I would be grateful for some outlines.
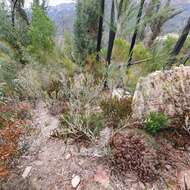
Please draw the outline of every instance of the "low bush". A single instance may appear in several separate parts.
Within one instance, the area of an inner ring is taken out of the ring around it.
[[[109,99],[103,100],[100,105],[101,109],[103,110],[103,114],[107,121],[108,126],[115,128],[119,127],[122,123],[121,123],[122,121],[128,119],[131,114],[132,109],[131,108],[132,98],[124,98],[120,99],[116,98],[111,98]]]
[[[153,148],[146,140],[146,138],[139,134],[133,131],[129,131],[131,132],[117,133],[112,137],[110,141],[111,157],[111,167],[113,168],[113,172],[117,175],[125,177],[128,172],[128,174],[130,173],[135,174],[138,179],[142,182],[151,182],[157,179],[158,173],[158,165],[159,167],[158,157],[156,152]]]
[[[101,90],[102,92],[103,83],[97,84],[94,80],[92,76],[84,76],[79,85],[75,83],[71,84],[69,88],[67,90],[67,108],[61,117],[61,136],[67,137],[71,137],[75,139],[79,139],[78,138],[90,141],[95,141],[97,136],[98,135],[100,130],[104,127],[104,120],[100,107],[99,109],[100,96]]]
[[[163,113],[151,112],[147,117],[144,124],[144,129],[149,133],[154,135],[159,132],[162,128],[167,127],[168,123],[169,125],[169,121],[167,117],[167,115],[166,117]]]
[[[28,118],[23,118],[23,114],[25,111],[25,113],[29,111],[30,109],[30,105],[26,103],[15,104],[11,104],[0,102],[0,178],[8,175],[8,168],[9,162],[13,157],[14,155],[18,153],[19,149],[19,138],[24,131],[23,132],[22,126],[30,125],[27,119]]]

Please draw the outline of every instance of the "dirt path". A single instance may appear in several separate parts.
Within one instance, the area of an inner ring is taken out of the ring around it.
[[[43,102],[39,102],[34,112],[33,117],[33,125],[34,131],[31,135],[27,140],[28,146],[29,147],[25,154],[21,156],[8,183],[6,185],[2,190],[70,190],[75,189],[80,190],[99,190],[110,189],[109,180],[109,172],[103,165],[98,153],[97,149],[92,147],[88,149],[83,148],[76,145],[66,145],[63,140],[54,139],[50,137],[52,131],[58,127],[59,123],[59,119],[49,114],[48,110]]]
[[[135,182],[133,176],[125,177],[124,182],[119,180],[111,175],[110,169],[101,154],[101,149],[108,139],[106,139],[110,133],[109,129],[106,129],[101,132],[99,144],[88,148],[80,147],[77,145],[65,144],[63,140],[59,139],[51,138],[51,132],[59,126],[59,119],[49,114],[48,110],[43,102],[39,102],[36,108],[33,112],[33,125],[34,131],[27,140],[28,146],[29,147],[25,154],[20,157],[12,175],[4,187],[0,188],[0,190],[75,190],[73,189],[82,190],[142,190],[146,188],[144,184]],[[147,189],[155,190],[159,189],[155,186]]]

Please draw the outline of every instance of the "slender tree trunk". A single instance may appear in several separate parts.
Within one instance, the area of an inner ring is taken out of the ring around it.
[[[113,47],[116,34],[115,19],[115,9],[114,0],[112,0],[111,14],[110,19],[110,26],[109,37],[108,44],[107,55],[106,59],[107,65],[110,65],[111,61]],[[106,75],[106,79],[104,83],[104,89],[108,89],[107,74]]]
[[[141,0],[141,2],[137,17],[137,20],[135,30],[132,38],[131,45],[129,50],[129,54],[128,65],[129,67],[132,63],[130,62],[132,62],[133,50],[136,42],[138,31],[139,24],[141,20],[143,8],[144,6],[145,0]]]
[[[174,47],[174,48],[171,53],[171,61],[170,59],[168,65],[169,67],[171,66],[175,63],[176,57],[180,52],[182,48],[183,47],[186,40],[190,31],[190,18],[189,16],[188,21],[186,25],[183,30],[183,31],[176,44]]]
[[[172,55],[177,56],[182,48],[187,38],[190,31],[190,16],[188,20],[188,21],[183,31],[176,44],[172,52]]]
[[[27,14],[24,9],[24,4],[20,3],[22,2],[20,1],[19,0],[15,7],[15,9],[19,14],[19,15],[26,23],[28,26],[30,24],[29,21]]]
[[[122,11],[124,0],[121,0],[119,4],[118,16],[118,20],[119,19],[122,13]]]
[[[105,0],[101,0],[101,11],[100,15],[101,14],[99,18],[99,26],[97,40],[97,55],[96,60],[99,61],[99,53],[101,49],[101,45],[103,32],[103,24],[104,12],[105,4]]]
[[[12,0],[11,3],[11,14],[12,26],[15,27],[15,13],[16,5],[18,0]]]
[[[107,56],[106,60],[109,66],[111,62],[111,60],[112,52],[115,38],[116,34],[115,18],[115,9],[114,0],[112,0],[111,16],[110,24],[111,26],[110,25],[109,38],[108,45]]]

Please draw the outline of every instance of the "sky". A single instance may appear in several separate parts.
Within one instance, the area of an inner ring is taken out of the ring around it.
[[[47,0],[49,1],[48,5],[53,6],[63,3],[67,3],[76,2],[76,0]],[[32,0],[25,0],[25,6],[27,7],[31,4]]]

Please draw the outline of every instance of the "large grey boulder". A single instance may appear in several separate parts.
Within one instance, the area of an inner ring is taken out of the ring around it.
[[[141,121],[151,112],[161,112],[165,113],[168,117],[174,117],[177,115],[183,115],[185,111],[190,110],[190,66],[179,66],[181,67],[176,67],[170,70],[164,71],[158,71],[148,75],[148,76],[139,80],[135,91],[132,103],[133,118],[137,120]]]

